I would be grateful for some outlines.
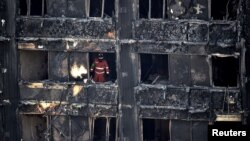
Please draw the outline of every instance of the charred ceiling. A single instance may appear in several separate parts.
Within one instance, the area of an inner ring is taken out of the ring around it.
[[[234,0],[126,0],[9,0],[0,0],[0,126],[0,135],[4,141],[22,139],[26,141],[39,140],[64,140],[75,141],[79,140],[92,141],[116,141],[121,140],[132,141],[153,140],[162,141],[169,140],[174,141],[181,140],[206,140],[207,124],[222,121],[235,121],[245,123],[249,112],[249,85],[247,81],[249,74],[249,26],[249,1]],[[107,74],[104,78],[105,83],[95,82],[96,71],[92,70],[93,66]],[[107,62],[108,66],[94,66],[100,53]],[[184,133],[182,137],[178,136],[180,130]],[[10,118],[14,123],[5,121]],[[32,131],[32,135],[28,134]]]

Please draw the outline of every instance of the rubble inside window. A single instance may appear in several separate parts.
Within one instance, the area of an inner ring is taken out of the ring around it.
[[[213,84],[216,86],[229,87],[236,87],[238,84],[239,74],[238,76],[239,70],[239,60],[238,58],[233,56],[229,57],[225,56],[219,57],[221,56],[213,56],[212,59],[213,80]]]
[[[140,54],[141,66],[141,82],[151,84],[161,83],[166,84],[169,76],[168,73],[168,55],[160,54]]]
[[[211,0],[211,16],[213,20],[236,20],[238,11],[239,4],[239,0]]]
[[[166,141],[170,140],[170,129],[169,120],[153,119],[142,119],[143,125],[143,141]]]

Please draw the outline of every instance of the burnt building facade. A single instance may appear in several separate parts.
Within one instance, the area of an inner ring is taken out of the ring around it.
[[[0,7],[0,115],[0,136],[3,141],[21,140],[28,141],[59,141],[63,140],[70,141],[173,141],[206,141],[208,124],[248,124],[249,105],[250,99],[248,78],[250,74],[248,66],[250,57],[249,50],[250,23],[249,22],[250,2],[243,0],[0,0]],[[108,81],[104,83],[93,83],[90,71],[91,64],[98,53],[103,53],[110,67],[110,73]]]

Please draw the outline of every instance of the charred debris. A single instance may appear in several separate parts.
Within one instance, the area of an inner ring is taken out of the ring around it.
[[[219,123],[227,124],[234,123],[248,124],[250,122],[248,117],[250,100],[248,79],[250,75],[249,71],[250,11],[250,0],[245,0],[0,0],[0,136],[3,141],[21,140],[26,141],[57,141],[61,140],[74,141],[164,141],[168,140],[175,141],[180,140],[207,141],[207,125]],[[110,67],[110,74],[106,83],[93,83],[90,71],[91,65],[98,53],[103,53]]]

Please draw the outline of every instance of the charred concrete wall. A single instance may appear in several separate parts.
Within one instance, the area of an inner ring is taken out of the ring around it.
[[[6,19],[6,23],[1,20],[0,31],[1,53],[6,52],[1,57],[8,70],[7,77],[0,75],[0,88],[3,87],[6,98],[1,98],[0,104],[9,99],[11,104],[10,109],[0,107],[4,113],[11,111],[10,115],[0,117],[0,135],[6,136],[6,140],[16,140],[10,138],[15,137],[26,140],[88,140],[92,141],[107,140],[115,141],[164,140],[205,140],[208,122],[231,121],[245,122],[248,114],[249,100],[245,85],[245,68],[248,58],[248,23],[247,19],[248,1],[233,0],[229,3],[213,0],[201,0],[197,1],[187,0],[94,0],[1,0],[0,5],[0,19]],[[90,66],[98,52],[102,52],[110,64],[111,72],[110,81],[99,84],[91,82]],[[19,129],[19,132],[12,131],[4,124],[6,119],[14,119],[18,116],[18,124],[13,124],[9,128]],[[157,130],[168,135],[162,135],[152,134]],[[177,136],[181,130],[186,133],[181,138]],[[34,136],[28,135],[31,130]],[[247,41],[245,46],[244,37]],[[226,9],[231,9],[227,13]],[[245,58],[245,48],[247,53]]]

